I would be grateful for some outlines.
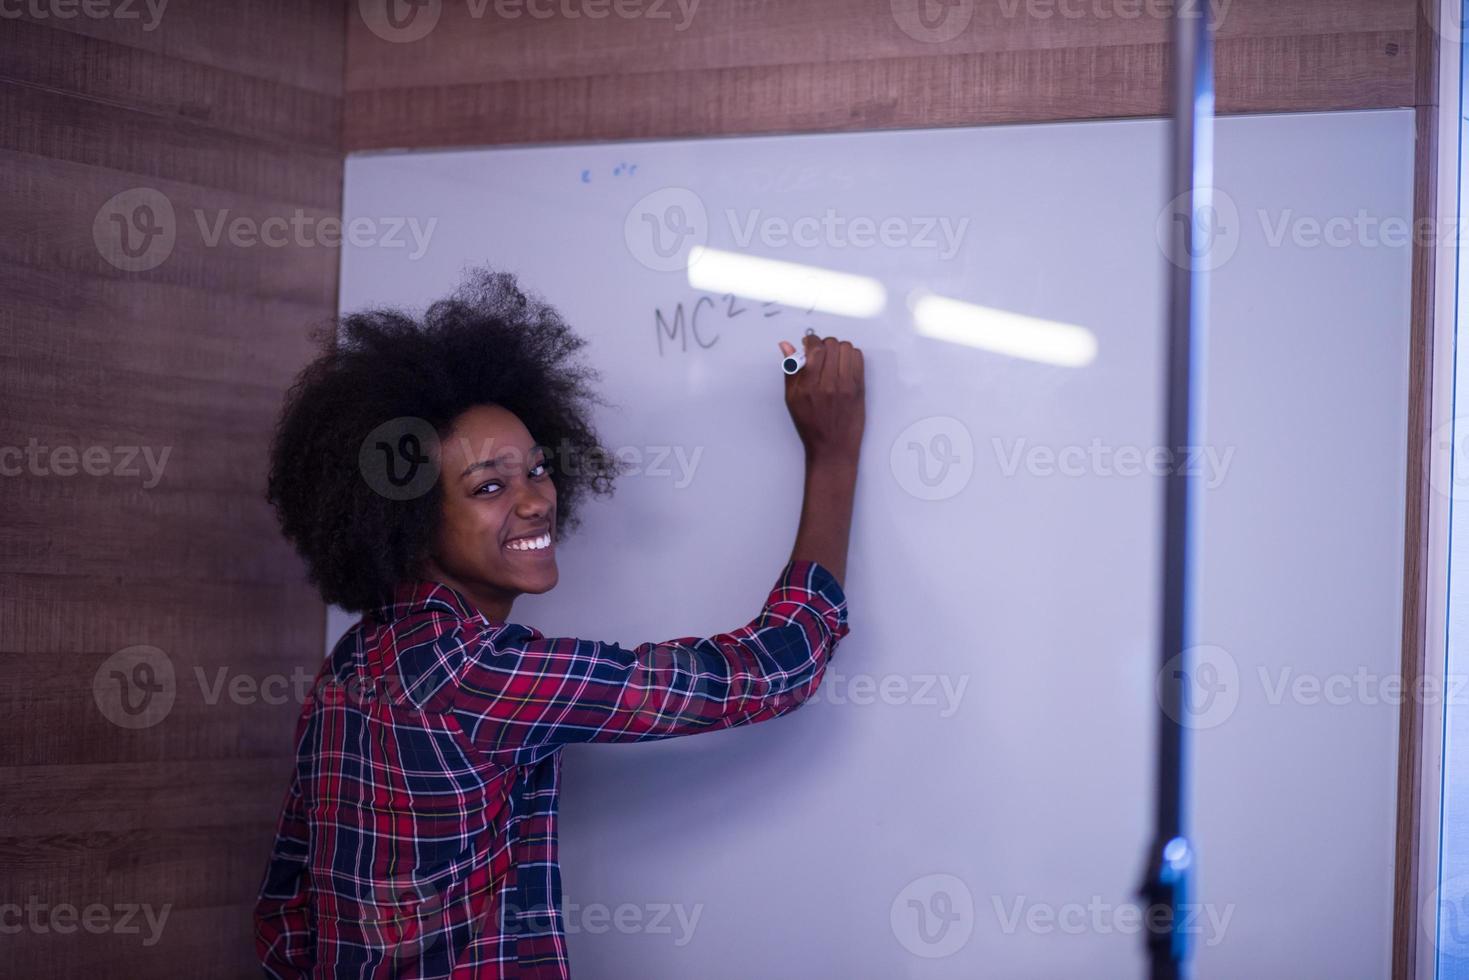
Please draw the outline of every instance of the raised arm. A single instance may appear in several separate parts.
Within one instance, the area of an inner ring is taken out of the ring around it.
[[[863,355],[849,343],[806,336],[807,365],[786,381],[785,400],[805,450],[804,500],[791,557],[754,620],[737,629],[705,638],[685,637],[633,647],[572,638],[548,638],[517,624],[492,625],[476,636],[461,636],[437,648],[452,660],[446,673],[454,678],[450,694],[459,725],[482,751],[518,753],[571,742],[652,740],[752,723],[782,715],[807,700],[817,687],[838,640],[848,632],[843,585],[863,422]]]
[[[844,582],[860,445],[865,423],[865,393],[863,353],[849,342],[830,337],[819,339],[809,334],[804,337],[807,364],[795,374],[786,376],[785,396],[788,409],[805,448],[806,463],[803,507],[791,558],[816,561],[830,569],[839,582]],[[783,342],[781,351],[792,354],[796,348]]]
[[[754,723],[789,712],[815,692],[838,640],[847,633],[845,596],[831,573],[813,561],[788,562],[756,618],[738,629],[704,638],[686,637],[632,647],[575,638],[546,638],[520,625],[491,626],[487,634],[464,643],[465,661],[451,696],[459,726],[483,752],[514,752],[576,742],[646,741]]]

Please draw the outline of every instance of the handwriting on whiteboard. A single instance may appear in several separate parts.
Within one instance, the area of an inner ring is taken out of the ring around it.
[[[751,313],[762,320],[781,315],[781,305],[772,301],[753,303],[730,294],[725,294],[717,299],[707,295],[701,296],[686,308],[685,301],[678,301],[669,315],[661,308],[655,308],[655,335],[660,356],[665,355],[665,347],[672,347],[677,343],[679,352],[688,352],[690,336],[699,349],[709,349],[718,343],[720,326]]]

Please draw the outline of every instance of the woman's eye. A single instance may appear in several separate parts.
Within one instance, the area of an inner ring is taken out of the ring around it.
[[[548,474],[547,464],[543,461],[532,468],[531,473],[532,476],[543,476]]]
[[[473,492],[478,495],[500,489],[501,485],[499,481],[490,481],[481,485]]]

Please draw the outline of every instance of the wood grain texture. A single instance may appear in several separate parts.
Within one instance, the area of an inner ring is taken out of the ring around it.
[[[292,737],[304,686],[319,664],[325,611],[263,498],[268,442],[283,392],[312,351],[310,335],[334,314],[339,248],[316,232],[340,216],[342,163],[340,140],[345,4],[339,0],[170,3],[151,30],[135,19],[31,16],[0,21],[0,308],[0,462],[7,470],[0,484],[0,663],[15,679],[0,695],[0,901],[22,906],[22,931],[5,937],[7,976],[258,977],[251,914],[293,757]],[[106,703],[109,657],[137,645],[155,648],[174,671],[172,706],[147,728],[115,724]],[[115,196],[141,191],[170,230],[154,264],[129,267],[112,218]],[[214,233],[238,218],[254,228],[293,220],[308,233],[275,243]],[[163,918],[152,936],[143,909]],[[74,463],[94,451],[92,473]],[[93,930],[77,920],[90,908]]]
[[[1425,671],[1430,547],[1430,440],[1434,404],[1433,377],[1436,288],[1436,245],[1439,235],[1415,236],[1412,258],[1404,540],[1401,671],[1405,690],[1417,690]],[[1393,910],[1392,975],[1395,980],[1414,980],[1421,932],[1420,906],[1421,786],[1423,754],[1423,707],[1418,698],[1404,698],[1400,707]],[[1438,144],[1438,82],[1439,36],[1429,5],[1419,8],[1417,51],[1414,189],[1414,219],[1437,218]]]
[[[170,447],[164,479],[24,473],[0,481],[0,660],[17,680],[0,697],[0,901],[80,908],[146,906],[169,915],[155,943],[142,931],[29,928],[6,940],[6,971],[27,976],[256,976],[249,912],[287,775],[300,672],[314,668],[325,616],[261,499],[266,441],[282,391],[311,349],[306,336],[335,310],[337,249],[319,241],[272,247],[209,240],[208,227],[220,218],[301,219],[313,227],[340,214],[342,150],[847,130],[1157,115],[1165,111],[1166,25],[1143,0],[1061,5],[1043,0],[978,0],[951,5],[970,19],[942,41],[916,18],[916,0],[703,0],[686,19],[676,0],[658,5],[668,17],[502,16],[496,0],[441,0],[435,29],[413,42],[375,34],[356,0],[196,0],[169,4],[158,22],[88,17],[0,19],[0,393],[0,446]],[[1225,113],[1432,105],[1432,43],[1415,0],[1239,0],[1218,4],[1218,108]],[[1403,637],[1405,673],[1421,668],[1427,364],[1431,361],[1432,260],[1422,248],[1414,255],[1413,376]],[[92,686],[108,656],[139,643],[159,649],[175,671],[173,707],[156,726],[121,730],[102,713]],[[176,237],[164,261],[141,272],[120,268],[96,239],[96,222],[111,197],[143,187],[168,200]],[[1408,907],[1418,813],[1400,808],[1395,969],[1411,960],[1418,911]],[[1420,109],[1416,213],[1432,213],[1433,118]],[[1400,800],[1416,801],[1417,715],[1404,703]]]
[[[1146,13],[1168,7],[1136,0],[1066,3],[1053,0],[975,0],[948,8],[970,14],[962,30],[947,40],[930,41],[911,4],[856,0],[698,4],[686,19],[672,3],[659,6],[668,17],[529,16],[524,5],[444,1],[428,34],[411,40],[356,11],[349,17],[344,132],[346,150],[830,131],[1161,115],[1165,110],[1169,55],[1166,19]],[[1235,0],[1216,4],[1218,110],[1224,113],[1371,108],[1414,104],[1415,0]],[[595,5],[571,3],[571,10],[595,9]]]

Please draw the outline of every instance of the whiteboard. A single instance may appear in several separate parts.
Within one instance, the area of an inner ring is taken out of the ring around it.
[[[1150,832],[1161,495],[1145,454],[1161,440],[1165,123],[1131,120],[918,131],[360,155],[347,160],[343,219],[363,230],[344,247],[340,307],[422,304],[447,292],[470,263],[514,271],[585,335],[609,402],[599,429],[635,469],[562,546],[558,588],[517,602],[513,618],[546,632],[632,643],[728,630],[750,619],[788,556],[800,504],[801,454],[782,403],[776,341],[812,329],[849,338],[867,351],[868,419],[847,582],[851,629],[813,702],[769,724],[652,744],[572,747],[565,754],[561,850],[572,969],[580,977],[1123,977],[1140,975],[1144,959],[1133,904]],[[1201,864],[1195,951],[1201,977],[1385,976],[1390,948],[1397,703],[1369,685],[1398,671],[1411,249],[1387,220],[1411,218],[1412,110],[1230,117],[1218,121],[1207,415],[1201,628],[1209,674],[1196,677],[1194,831]]]

